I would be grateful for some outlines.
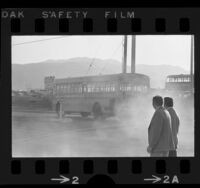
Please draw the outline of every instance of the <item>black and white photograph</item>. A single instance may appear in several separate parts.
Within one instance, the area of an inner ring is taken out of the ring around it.
[[[195,131],[194,120],[194,47],[194,35],[42,35],[13,35],[11,44],[12,50],[12,157],[113,157],[194,157],[194,137]]]

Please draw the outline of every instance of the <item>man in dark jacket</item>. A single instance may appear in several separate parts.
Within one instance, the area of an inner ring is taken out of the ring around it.
[[[180,124],[178,115],[177,114],[173,107],[173,99],[169,97],[165,97],[164,100],[164,106],[168,111],[171,117],[172,134],[175,147],[175,150],[170,150],[169,155],[169,157],[177,157],[177,151],[178,139],[177,135],[179,130],[179,124]]]
[[[147,149],[147,152],[151,154],[149,155],[152,157],[168,157],[169,153],[170,150],[174,150],[175,149],[172,136],[171,125],[171,118],[169,112],[162,106],[163,104],[163,98],[160,96],[156,96],[154,97],[153,98],[153,106],[155,110],[154,114],[150,123],[148,130],[148,139],[149,145]]]

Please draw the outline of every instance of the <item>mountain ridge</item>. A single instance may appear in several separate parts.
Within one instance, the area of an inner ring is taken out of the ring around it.
[[[73,58],[65,60],[66,59],[54,60],[48,60],[26,64],[12,64],[12,89],[17,90],[22,89],[20,90],[33,89],[40,89],[44,88],[44,76],[54,76],[57,78],[75,77],[95,75],[113,74],[120,73],[122,66],[120,62],[116,60],[110,59],[97,59],[85,57],[79,57],[77,58]],[[158,65],[136,64],[136,73],[144,74],[150,77],[150,83],[152,88],[163,88],[165,82],[166,76],[173,74],[184,74],[189,73],[180,67],[176,66],[166,65]],[[130,66],[127,66],[127,72],[130,72]]]

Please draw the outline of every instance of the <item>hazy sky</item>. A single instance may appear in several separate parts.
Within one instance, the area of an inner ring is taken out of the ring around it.
[[[115,59],[121,62],[122,60],[122,45],[123,37],[122,35],[114,36],[76,36],[67,35],[63,36],[12,36],[12,63],[23,64],[45,61],[51,59],[67,59],[77,57],[84,57],[106,59]],[[141,64],[158,65],[165,64],[177,66],[181,67],[188,71],[190,70],[191,36],[189,35],[159,35],[155,36],[151,35],[141,35],[136,37],[136,64]],[[130,60],[131,56],[130,54],[131,46],[131,38],[129,35],[128,40],[128,64],[130,64]]]

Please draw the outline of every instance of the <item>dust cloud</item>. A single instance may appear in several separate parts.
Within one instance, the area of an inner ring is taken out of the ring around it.
[[[194,96],[182,96],[178,93],[167,93],[162,91],[158,92],[160,91],[153,92],[145,97],[137,97],[133,99],[128,101],[128,109],[126,106],[125,110],[117,110],[117,117],[120,117],[120,129],[125,133],[127,138],[133,139],[137,140],[138,148],[136,145],[136,151],[139,156],[147,156],[146,149],[148,142],[147,131],[148,133],[148,127],[152,117],[155,110],[153,108],[152,104],[152,100],[153,96],[158,95],[165,97],[172,97],[174,100],[174,107],[180,119],[180,126],[178,136],[179,141],[178,150],[178,156],[194,156]]]
[[[152,104],[152,97],[156,95],[166,96],[170,96],[174,98],[174,107],[180,119],[178,156],[194,156],[194,102],[193,97],[184,98],[180,97],[176,94],[173,95],[160,92],[153,92],[147,96],[142,96],[129,100],[127,103],[117,106],[116,111],[116,116],[104,119],[94,120],[93,117],[83,118],[78,115],[69,115],[61,119],[57,118],[56,114],[52,113],[41,113],[17,111],[13,111],[12,116],[12,153],[13,157],[142,157],[149,156],[146,150],[148,142],[147,135],[148,127],[154,111]]]

